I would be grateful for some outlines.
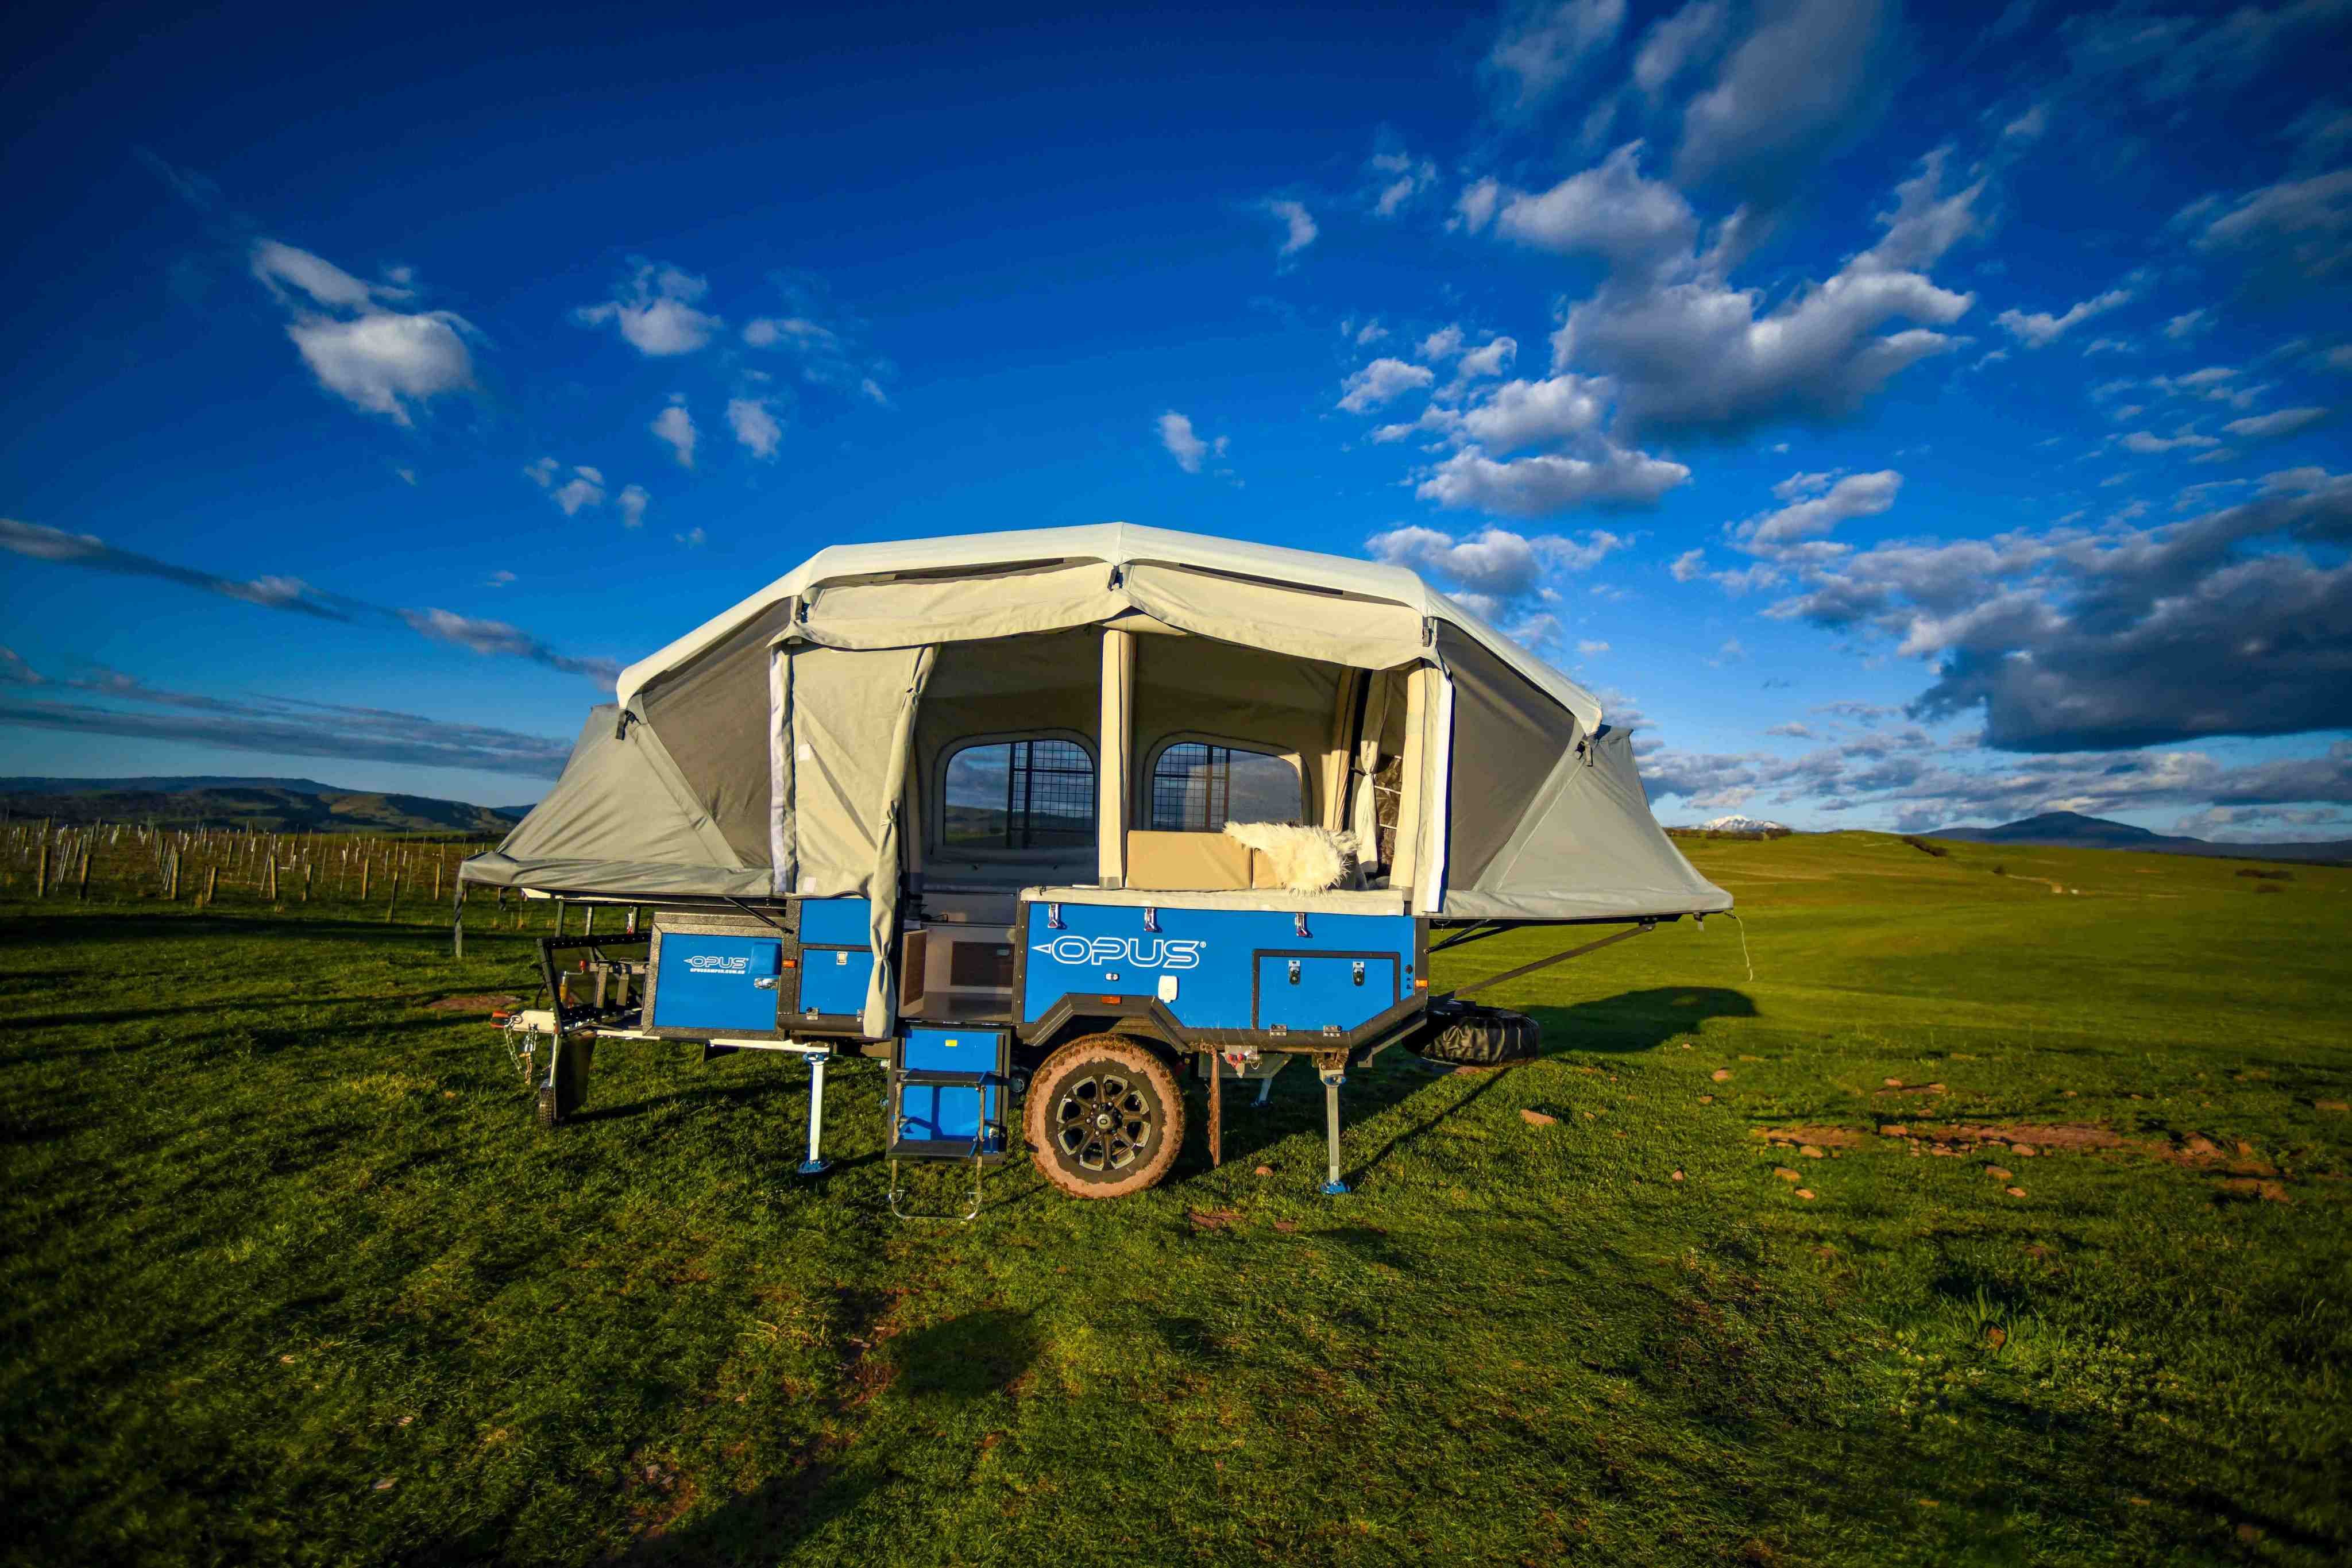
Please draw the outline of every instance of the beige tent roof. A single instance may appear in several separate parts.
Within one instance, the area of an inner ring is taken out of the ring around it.
[[[1685,860],[1650,814],[1628,735],[1605,726],[1596,697],[1408,571],[1374,563],[1118,523],[831,548],[621,674],[618,706],[594,714],[557,789],[495,853],[467,861],[464,880],[603,895],[873,897],[877,955],[894,914],[909,761],[930,671],[941,650],[986,645],[1039,649],[1082,627],[1170,630],[1332,673],[1299,712],[1324,712],[1344,672],[1415,672],[1402,715],[1401,766],[1419,752],[1422,771],[1403,796],[1421,853],[1412,908],[1443,920],[1639,920],[1728,909],[1732,900]],[[1084,657],[1087,685],[1116,645],[1103,637]],[[1056,721],[1084,731],[1098,717],[1093,709]]]
[[[1111,521],[1089,526],[983,533],[824,548],[791,572],[621,673],[617,684],[618,701],[626,709],[646,687],[782,604],[830,587],[964,569],[1098,563],[1107,568],[1164,564],[1300,587],[1400,607],[1417,619],[1443,621],[1460,627],[1575,715],[1588,732],[1601,727],[1602,712],[1598,698],[1405,568],[1361,560]],[[1360,611],[1333,605],[1334,632],[1353,632],[1361,641]],[[1416,648],[1396,650],[1396,663],[1417,654]],[[1149,602],[1137,606],[1156,612],[1163,606]],[[845,646],[886,646],[866,639]]]

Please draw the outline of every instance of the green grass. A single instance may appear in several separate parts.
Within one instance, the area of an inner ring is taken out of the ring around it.
[[[799,1068],[759,1056],[699,1066],[684,1047],[605,1046],[584,1120],[547,1134],[491,1030],[424,1004],[456,992],[527,991],[527,933],[476,928],[458,963],[442,929],[342,910],[175,909],[150,900],[0,904],[2,1436],[10,1558],[23,1562],[1541,1563],[2329,1563],[2351,1552],[2352,1125],[2345,1012],[2352,872],[2309,868],[2264,883],[2229,862],[1958,845],[1937,859],[1881,835],[1689,845],[1745,911],[1750,980],[1736,925],[1668,929],[1498,990],[1547,1024],[1548,1058],[1502,1072],[1440,1077],[1396,1052],[1349,1082],[1350,1198],[1320,1198],[1319,1093],[1295,1069],[1263,1112],[1233,1108],[1223,1169],[1192,1152],[1164,1188],[1119,1204],[1075,1205],[1009,1165],[972,1226],[902,1226],[887,1218],[875,1069],[841,1070],[828,1100],[829,1178],[796,1181],[806,1106]],[[1439,973],[1459,984],[1538,956],[1559,932],[1472,946]],[[1992,1126],[2042,1152],[1930,1152]]]

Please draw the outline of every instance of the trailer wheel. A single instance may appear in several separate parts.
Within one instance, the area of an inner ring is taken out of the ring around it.
[[[1173,1074],[1159,1055],[1135,1041],[1112,1035],[1096,1035],[1069,1042],[1053,1052],[1031,1077],[1027,1089],[1023,1129],[1034,1163],[1049,1183],[1071,1196],[1090,1199],[1118,1198],[1151,1186],[1164,1178],[1181,1147],[1185,1128],[1184,1102]]]
[[[1535,1020],[1524,1014],[1498,1009],[1475,1008],[1445,1025],[1418,1047],[1419,1054],[1427,1059],[1472,1066],[1491,1066],[1536,1058],[1540,1052],[1541,1029]]]

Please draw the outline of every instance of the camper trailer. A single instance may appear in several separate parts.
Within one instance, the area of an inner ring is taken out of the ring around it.
[[[967,1162],[976,1211],[983,1171],[1024,1147],[1046,1179],[1075,1198],[1116,1198],[1161,1182],[1179,1155],[1196,1101],[1216,1161],[1228,1086],[1258,1087],[1303,1057],[1325,1089],[1328,1192],[1341,1193],[1340,1089],[1348,1071],[1393,1046],[1447,1060],[1501,1061],[1538,1048],[1531,1021],[1432,989],[1432,952],[1527,926],[1605,927],[1527,970],[1732,903],[1678,853],[1650,814],[1628,740],[1591,693],[1409,572],[1391,565],[1120,524],[830,548],[621,674],[614,704],[593,710],[559,783],[498,849],[465,863],[463,889],[513,889],[605,914],[604,927],[541,940],[542,1005],[508,1017],[551,1126],[580,1108],[598,1040],[691,1040],[708,1051],[791,1050],[811,1062],[808,1173],[825,1168],[818,1143],[825,1063],[853,1054],[884,1063],[894,1208],[901,1160]]]

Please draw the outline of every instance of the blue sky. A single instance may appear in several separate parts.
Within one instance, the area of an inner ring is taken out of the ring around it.
[[[1636,723],[1653,802],[1670,823],[1740,810],[1808,826],[1922,826],[2067,807],[2224,837],[2352,836],[2352,489],[2343,411],[2352,383],[2352,5],[1912,8],[1863,0],[1571,2],[1487,11],[1212,10],[982,23],[967,10],[265,13],[237,8],[11,39],[13,96],[42,110],[0,149],[18,241],[1,256],[0,390],[0,773],[286,773],[505,805],[538,796],[608,675],[831,542],[1119,519],[1403,561],[1475,600]]]

